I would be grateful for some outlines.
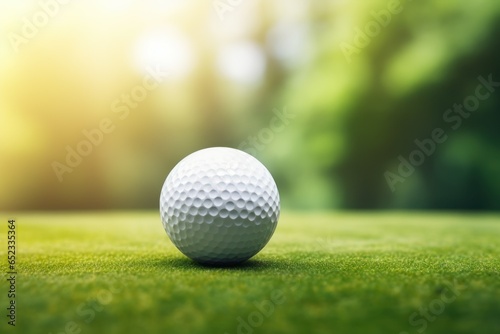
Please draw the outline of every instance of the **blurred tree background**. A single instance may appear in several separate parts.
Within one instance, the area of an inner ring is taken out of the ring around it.
[[[451,122],[447,111],[475,94],[481,78],[500,83],[500,2],[494,0],[372,1],[368,2],[283,0],[199,1],[76,1],[63,4],[55,0],[4,2],[0,5],[0,27],[3,38],[0,42],[0,210],[12,210],[156,208],[162,183],[174,164],[193,151],[210,146],[229,146],[244,149],[264,162],[276,178],[285,207],[299,209],[366,209],[383,208],[500,210],[500,86],[493,93],[483,86],[481,92],[490,93],[471,114]],[[431,139],[434,129],[442,129],[445,137],[415,170],[391,185],[386,172],[398,175],[402,158],[408,161],[418,147],[415,142]],[[77,152],[88,139],[83,132],[99,128],[103,119],[109,119],[114,128],[74,166],[67,165],[68,149]],[[169,70],[156,87],[147,90],[147,97],[126,104],[125,98],[132,99],[156,67]],[[56,165],[69,168],[58,174]]]

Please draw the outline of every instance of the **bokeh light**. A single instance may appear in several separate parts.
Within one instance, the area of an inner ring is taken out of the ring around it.
[[[500,81],[498,57],[500,4],[492,0],[411,2],[405,0],[392,15],[388,3],[380,0],[368,3],[339,1],[253,1],[227,2],[222,12],[217,1],[68,1],[23,1],[0,3],[0,30],[4,38],[0,40],[0,188],[3,192],[0,203],[3,210],[156,208],[160,186],[175,162],[197,149],[213,146],[240,147],[251,151],[271,169],[280,189],[284,206],[296,209],[348,208],[353,209],[397,208],[430,209],[500,209],[498,108],[500,96],[495,90],[454,130],[444,118],[445,111],[474,93],[480,78]],[[384,176],[387,171],[397,172],[401,157],[407,159],[416,148],[415,141],[427,139],[436,128],[442,128],[448,138],[393,190]],[[69,152],[85,146],[86,136],[108,119],[113,129],[97,144],[74,166],[68,166]],[[54,162],[69,168],[58,176]]]

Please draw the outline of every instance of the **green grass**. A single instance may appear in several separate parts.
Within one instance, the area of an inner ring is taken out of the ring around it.
[[[259,326],[240,329],[240,333],[428,333],[500,333],[500,215],[384,213],[283,214],[273,239],[263,251],[245,264],[234,268],[211,268],[198,265],[183,256],[169,241],[156,212],[123,213],[15,214],[18,224],[18,325],[14,331],[25,334],[36,333],[238,333],[239,319],[255,318]],[[268,305],[274,299],[273,311],[259,319],[256,305]],[[0,287],[0,307],[4,310],[6,285],[4,281]],[[2,224],[1,258],[5,260],[5,224]],[[0,333],[15,332],[2,321]],[[421,315],[428,307],[430,314]]]

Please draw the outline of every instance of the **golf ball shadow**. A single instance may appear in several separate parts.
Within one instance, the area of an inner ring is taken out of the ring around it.
[[[271,268],[276,267],[276,261],[272,260],[266,260],[252,259],[236,264],[228,265],[230,264],[220,264],[216,265],[210,264],[203,264],[185,257],[178,257],[174,258],[166,259],[161,260],[159,264],[165,268],[186,269],[211,270],[245,271],[256,271],[265,270]]]

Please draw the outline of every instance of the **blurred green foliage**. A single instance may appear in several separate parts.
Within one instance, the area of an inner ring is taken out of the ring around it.
[[[400,12],[370,40],[370,44],[352,56],[352,61],[348,62],[339,46],[338,33],[346,16],[361,30],[375,20],[373,13],[386,9],[386,0],[359,4],[353,13],[339,12],[334,2],[328,7],[318,4],[311,9],[311,60],[291,76],[283,87],[280,101],[299,115],[286,134],[280,135],[264,155],[278,173],[277,178],[284,193],[284,201],[295,207],[308,208],[342,207],[349,208],[474,209],[500,209],[500,113],[500,91],[496,91],[454,131],[443,118],[445,111],[474,93],[480,75],[486,78],[491,74],[495,82],[500,82],[499,52],[500,46],[500,2],[432,1],[406,2]],[[408,157],[417,147],[413,141],[428,139],[435,128],[443,128],[447,137],[414,173],[396,185],[393,193],[384,178],[385,171],[397,172],[398,156]],[[347,29],[354,36],[341,40],[354,45],[355,29]]]
[[[349,208],[354,209],[391,208],[431,209],[500,209],[500,90],[490,94],[468,118],[463,118],[456,131],[444,117],[447,110],[475,93],[479,76],[500,82],[500,2],[493,0],[374,1],[366,2],[328,1],[242,1],[221,17],[210,2],[131,2],[93,1],[61,7],[58,15],[18,52],[9,56],[7,39],[2,42],[0,56],[0,150],[2,158],[0,186],[7,195],[1,198],[0,209],[156,208],[160,189],[170,169],[182,158],[195,150],[212,146],[240,147],[259,157],[268,167],[277,180],[284,206],[299,209]],[[110,104],[142,82],[145,72],[132,61],[139,45],[148,44],[151,29],[166,35],[141,58],[166,61],[178,76],[166,80],[122,120],[110,110]],[[84,138],[81,130],[95,128],[104,117],[110,117],[117,128],[59,183],[52,166],[54,160],[64,164],[67,146],[75,147]],[[402,178],[398,173],[400,157],[408,160],[417,147],[414,140],[426,141],[437,127],[443,129],[446,138],[411,174]],[[32,11],[21,7],[3,9],[2,33],[18,31],[23,15],[31,15],[38,5],[34,2]],[[387,181],[387,171],[401,177],[391,185]]]

